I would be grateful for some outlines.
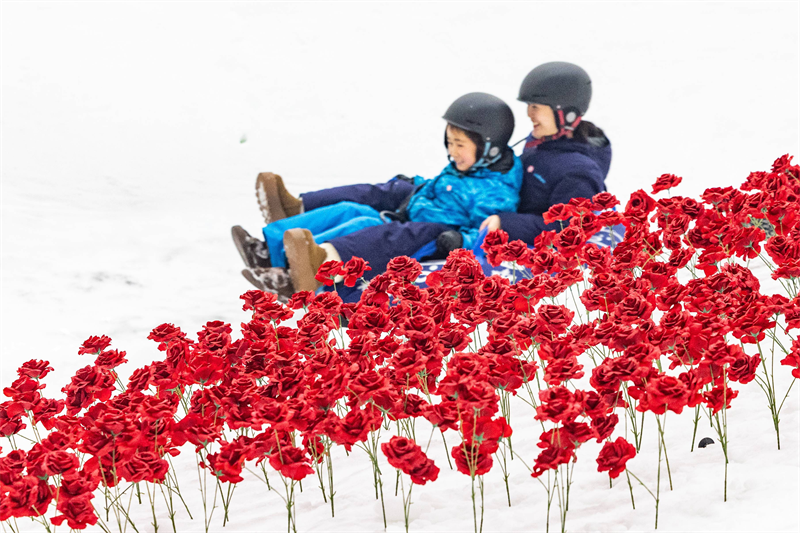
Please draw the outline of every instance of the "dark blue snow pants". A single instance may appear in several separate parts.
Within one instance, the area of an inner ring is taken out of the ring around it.
[[[385,272],[387,263],[393,258],[401,255],[411,256],[424,246],[437,238],[442,232],[458,228],[442,224],[425,222],[391,222],[391,223],[368,227],[347,235],[327,241],[335,247],[342,260],[346,261],[356,256],[368,261],[372,270],[365,273],[365,279],[369,280],[378,274]]]
[[[301,194],[305,211],[310,211],[322,207],[346,201],[367,205],[379,211],[395,211],[415,190],[415,186],[404,179],[394,178],[386,183],[374,185],[370,184],[360,184],[335,187]]]
[[[437,223],[421,222],[393,222],[386,224],[364,228],[348,235],[335,238],[327,242],[335,247],[343,262],[355,256],[360,257],[368,261],[372,270],[364,273],[367,280],[385,271],[387,264],[392,258],[403,255],[411,256],[424,246],[437,238],[440,233],[457,227]],[[343,186],[301,194],[306,211],[344,201],[350,201],[368,205],[379,211],[395,211],[414,191],[416,186],[403,179],[394,178],[387,183],[375,185],[363,184]]]

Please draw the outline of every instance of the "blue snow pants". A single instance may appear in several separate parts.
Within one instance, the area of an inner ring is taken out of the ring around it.
[[[442,224],[425,222],[393,222],[370,226],[353,233],[343,234],[327,241],[336,248],[343,262],[355,256],[368,260],[372,270],[366,272],[364,277],[368,280],[385,271],[387,264],[392,258],[403,255],[411,256],[435,239],[444,231],[458,228]],[[417,188],[411,183],[403,179],[395,178],[383,184],[363,184],[343,186],[301,194],[306,212],[313,212],[321,207],[344,201],[356,202],[367,205],[379,211],[396,211]]]
[[[277,267],[287,267],[287,262],[283,242],[284,232],[289,229],[300,228],[308,229],[313,235],[316,243],[328,242],[337,237],[349,234],[368,227],[382,224],[379,212],[367,205],[348,201],[337,203],[273,222],[263,228],[262,233],[269,249],[272,266]]]

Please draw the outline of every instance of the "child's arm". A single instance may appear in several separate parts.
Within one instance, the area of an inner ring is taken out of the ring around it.
[[[499,216],[501,223],[501,228],[508,233],[510,240],[521,240],[532,246],[536,237],[544,231],[559,231],[566,222],[554,222],[550,224],[545,224],[542,215],[534,213],[500,212]],[[576,173],[565,177],[553,190],[548,200],[550,206],[562,203],[566,204],[573,198],[590,198],[602,191],[598,189],[598,184],[584,175]]]
[[[479,232],[487,218],[505,211],[516,211],[519,201],[519,193],[522,181],[521,162],[516,157],[514,167],[506,173],[484,180],[481,193],[473,195],[473,203],[469,209],[469,227],[460,229],[464,239],[463,248],[472,248]]]

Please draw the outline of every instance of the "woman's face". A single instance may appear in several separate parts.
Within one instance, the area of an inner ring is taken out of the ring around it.
[[[447,150],[453,162],[458,170],[462,172],[469,170],[476,162],[477,148],[474,142],[462,131],[448,125],[446,129]]]
[[[530,103],[528,106],[528,115],[533,124],[533,137],[537,139],[557,134],[558,130],[556,123],[555,114],[550,106],[540,104]]]

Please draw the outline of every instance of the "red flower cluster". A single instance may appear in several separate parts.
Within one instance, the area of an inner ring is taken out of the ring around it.
[[[183,445],[191,442],[201,466],[224,483],[240,483],[247,462],[266,463],[286,478],[297,481],[313,473],[332,444],[348,449],[367,442],[383,424],[423,418],[441,431],[458,431],[461,442],[450,449],[458,471],[475,478],[489,472],[504,440],[512,437],[507,403],[510,396],[529,391],[536,419],[544,425],[532,471],[534,478],[577,459],[577,449],[591,438],[604,443],[597,468],[617,478],[636,451],[622,436],[611,442],[621,412],[677,413],[701,405],[712,414],[729,407],[739,392],[730,387],[759,380],[767,354],[760,352],[763,339],[800,328],[800,298],[763,294],[758,279],[742,264],[752,258],[772,258],[773,279],[785,281],[790,292],[800,274],[800,169],[784,156],[768,172],[752,173],[742,187],[707,189],[700,201],[676,196],[656,200],[642,190],[634,192],[621,213],[613,210],[619,203],[609,192],[551,207],[544,222],[561,222],[562,231],[541,233],[533,250],[499,230],[488,235],[483,246],[490,263],[512,262],[527,275],[515,282],[485,273],[470,251],[454,250],[442,268],[427,275],[425,289],[415,284],[422,267],[409,257],[397,257],[368,284],[359,303],[345,305],[335,293],[299,292],[284,306],[272,294],[250,290],[241,297],[252,316],[235,340],[230,324],[209,321],[193,340],[173,324],[162,324],[149,334],[164,357],[134,371],[123,386],[115,369],[126,361],[124,352],[110,349],[109,337],[89,337],[78,352],[96,357],[94,363],[79,370],[64,389],[65,399],[45,399],[41,381],[52,369],[46,361],[28,361],[18,371],[18,378],[2,392],[10,400],[0,403],[0,436],[13,436],[36,424],[48,431],[29,449],[0,454],[0,519],[43,515],[54,502],[58,514],[50,522],[78,529],[97,523],[91,501],[96,489],[124,483],[168,483],[169,457],[179,454]],[[412,439],[396,436],[380,446],[389,462],[420,484],[436,480],[439,470]],[[370,267],[356,257],[347,262],[327,262],[320,269],[316,278],[329,286],[339,276],[351,287]],[[620,223],[626,227],[624,239],[612,249],[596,247],[591,237]],[[800,342],[794,340],[780,362],[800,378]],[[656,180],[652,195],[676,186],[681,179],[667,173]],[[283,324],[301,310],[294,327]],[[682,268],[693,275],[680,278]]]

